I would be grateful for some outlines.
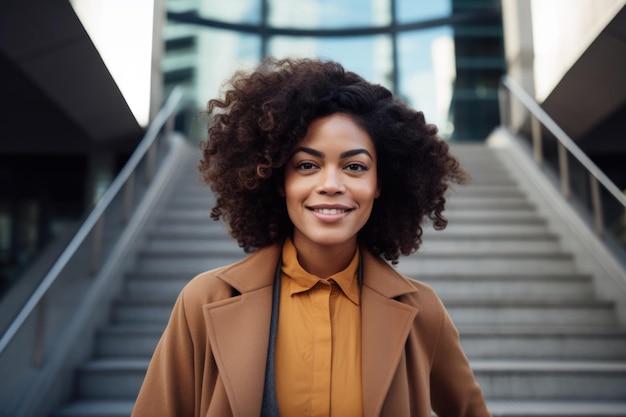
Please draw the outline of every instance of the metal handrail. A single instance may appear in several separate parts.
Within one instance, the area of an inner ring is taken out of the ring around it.
[[[516,83],[509,76],[504,76],[501,82],[533,115],[544,126],[552,133],[555,137],[585,168],[594,177],[626,208],[626,196],[576,144],[521,86]]]
[[[101,221],[106,210],[124,186],[134,174],[140,162],[148,153],[155,142],[162,127],[169,123],[184,94],[182,87],[176,87],[172,92],[163,106],[149,125],[141,141],[123,168],[99,200],[65,249],[27,301],[0,339],[0,357],[12,340],[45,296],[50,288],[54,283],[90,233]]]

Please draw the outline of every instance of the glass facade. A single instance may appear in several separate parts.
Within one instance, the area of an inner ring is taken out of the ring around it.
[[[301,0],[297,1],[289,0],[268,0],[268,25],[272,27],[287,27],[303,29],[328,29],[335,28],[339,29],[361,27],[378,27],[387,25],[391,23],[389,0]]]
[[[177,84],[185,84],[194,97],[192,106],[197,110],[205,107],[208,100],[219,95],[221,86],[235,70],[254,66],[265,56],[288,57],[315,57],[335,60],[372,82],[384,85],[413,107],[424,112],[427,121],[436,124],[446,139],[462,141],[481,141],[498,124],[497,85],[504,68],[501,16],[498,0],[347,0],[339,2],[332,0],[242,0],[227,2],[219,0],[168,0],[168,23],[165,29],[166,51],[163,67],[166,92]],[[200,126],[191,129],[191,137],[202,140],[204,132]]]

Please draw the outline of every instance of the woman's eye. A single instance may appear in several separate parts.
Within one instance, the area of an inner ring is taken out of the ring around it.
[[[312,162],[308,162],[304,161],[297,164],[296,167],[297,169],[306,170],[311,170],[315,168],[316,166]]]
[[[352,163],[348,165],[347,164],[347,169],[351,171],[363,171],[368,169],[365,165],[358,163]]]

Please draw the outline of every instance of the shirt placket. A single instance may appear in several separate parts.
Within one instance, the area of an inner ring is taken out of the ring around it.
[[[330,305],[331,287],[330,283],[325,281],[320,281],[313,289],[310,293],[315,327],[313,345],[313,378],[311,402],[313,412],[312,416],[317,417],[328,416],[330,411],[331,379],[332,343],[332,335]]]

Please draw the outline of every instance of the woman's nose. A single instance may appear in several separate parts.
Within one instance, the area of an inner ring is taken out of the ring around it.
[[[339,172],[335,169],[325,169],[320,177],[320,181],[317,192],[327,194],[334,194],[341,193],[345,192],[345,185],[344,185]]]

